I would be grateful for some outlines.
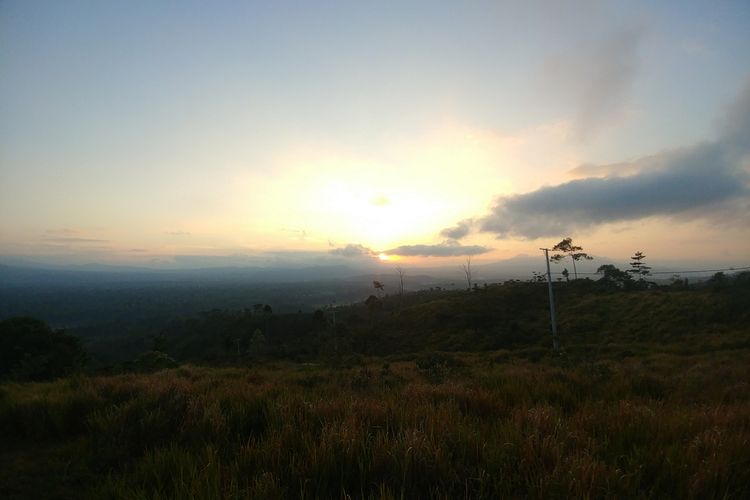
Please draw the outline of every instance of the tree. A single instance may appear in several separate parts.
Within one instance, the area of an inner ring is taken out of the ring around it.
[[[399,277],[399,292],[402,297],[403,295],[405,290],[404,285],[404,280],[405,272],[401,266],[399,265],[400,266],[396,266],[396,271]]]
[[[577,279],[577,273],[576,262],[583,260],[593,260],[593,258],[583,251],[583,248],[572,244],[572,238],[567,237],[554,246],[552,250],[560,253],[555,254],[550,257],[550,260],[557,263],[566,257],[570,257],[572,259],[574,270],[574,279]]]
[[[603,275],[602,276],[599,281],[622,288],[628,286],[626,285],[632,281],[631,276],[626,272],[619,269],[615,266],[611,264],[606,264],[599,267],[596,272]]]
[[[528,281],[531,283],[545,283],[547,280],[546,275],[537,271],[532,271],[532,278]]]
[[[466,256],[466,263],[460,266],[464,273],[467,281],[467,290],[471,290],[472,286],[472,277],[471,260],[471,256]]]
[[[381,282],[377,280],[374,280],[373,283],[374,288],[378,291],[379,294],[384,292],[384,283]]]
[[[638,277],[640,282],[645,282],[645,278],[651,274],[651,267],[647,265],[644,261],[646,256],[641,251],[637,251],[631,258],[631,262],[630,263],[631,269],[626,271],[634,276],[632,277]]]
[[[365,301],[365,304],[371,314],[375,314],[382,310],[383,304],[382,300],[374,295],[370,295]]]
[[[0,380],[8,378],[18,380],[48,380],[68,375],[80,371],[88,359],[81,345],[79,338],[68,334],[62,330],[53,330],[43,321],[28,317],[16,317],[0,321]]]
[[[706,280],[706,284],[710,286],[715,289],[721,289],[727,287],[730,281],[728,276],[723,272],[717,272],[712,276]]]

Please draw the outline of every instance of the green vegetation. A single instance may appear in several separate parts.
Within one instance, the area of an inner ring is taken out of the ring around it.
[[[79,375],[48,382],[3,383],[0,392],[0,495],[4,498],[530,498],[589,497],[747,498],[750,494],[750,322],[750,279],[742,275],[717,277],[702,287],[675,286],[628,290],[606,280],[557,283],[563,354],[551,352],[544,287],[534,283],[512,283],[460,292],[427,291],[382,299],[382,308],[370,309],[363,305],[337,309],[335,326],[330,313],[281,315],[218,311],[171,325],[124,374]]]
[[[214,310],[192,318],[173,322],[161,332],[162,350],[178,361],[205,364],[237,364],[261,360],[286,360],[314,362],[351,355],[368,356],[387,356],[427,351],[488,351],[502,349],[547,349],[551,345],[547,292],[545,283],[507,282],[466,291],[427,290],[408,294],[369,298],[367,302],[335,309],[336,323],[334,328],[332,311],[318,311],[314,313],[274,314],[249,310],[235,311]],[[682,281],[664,287],[642,286],[626,273],[607,269],[600,280],[576,280],[554,283],[561,340],[569,354],[606,344],[631,342],[703,344],[717,341],[716,333],[721,333],[723,341],[744,341],[750,321],[750,273],[715,278],[700,286],[685,286]],[[144,338],[142,350],[148,350],[150,341]],[[252,339],[259,339],[258,331],[262,332],[262,345]]]
[[[0,321],[0,379],[31,380],[46,380],[68,375],[80,370],[86,362],[86,357],[78,338],[60,330],[55,331],[43,322],[32,318],[19,317]]]

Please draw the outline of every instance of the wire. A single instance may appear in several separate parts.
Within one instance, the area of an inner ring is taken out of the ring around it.
[[[675,274],[698,273],[705,273],[716,272],[733,271],[750,270],[750,266],[745,266],[741,267],[733,267],[721,269],[688,270],[674,271],[650,271],[650,274]],[[578,272],[577,275],[600,275],[603,273],[591,272]],[[553,272],[550,274],[562,275],[562,272]]]
[[[673,271],[652,271],[651,274],[666,274],[670,273],[675,274],[696,273],[709,272],[737,271],[742,270],[746,270],[750,269],[750,265],[745,267],[737,267],[722,269],[698,270]]]

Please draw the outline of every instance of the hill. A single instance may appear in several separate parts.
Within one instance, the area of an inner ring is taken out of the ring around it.
[[[213,311],[188,319],[173,322],[160,332],[166,353],[178,360],[202,363],[241,363],[255,359],[278,359],[315,360],[323,356],[351,354],[370,356],[389,356],[428,351],[486,351],[502,349],[546,352],[551,343],[547,289],[546,284],[514,281],[462,291],[436,289],[379,298],[374,308],[362,303],[318,311],[314,313],[268,314],[248,309],[240,311]],[[573,354],[614,345],[681,345],[685,348],[708,347],[717,343],[745,342],[750,317],[746,305],[750,300],[746,278],[742,274],[732,286],[679,286],[624,290],[589,280],[555,284],[560,339],[567,352]],[[262,333],[263,347],[252,346],[252,338]],[[150,339],[141,339],[141,347],[145,349]]]
[[[701,285],[623,290],[604,283],[582,280],[556,285],[563,352],[551,351],[545,284],[512,282],[468,291],[426,290],[308,314],[275,314],[272,308],[210,312],[173,323],[149,342],[159,350],[119,368],[127,373],[76,375],[48,382],[0,383],[0,496],[11,499],[30,498],[534,498],[747,498],[750,493],[750,464],[747,453],[750,431],[750,338],[747,306],[750,289],[746,274]]]

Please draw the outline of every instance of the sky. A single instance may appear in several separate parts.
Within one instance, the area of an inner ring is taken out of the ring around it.
[[[452,264],[471,256],[478,263],[534,253],[569,236],[591,254],[624,260],[638,249],[654,259],[749,265],[750,244],[750,4],[746,1],[613,2],[583,1],[500,2],[313,2],[21,1],[0,0],[0,258],[24,258],[36,262],[198,266],[219,263],[384,261],[414,266]]]

